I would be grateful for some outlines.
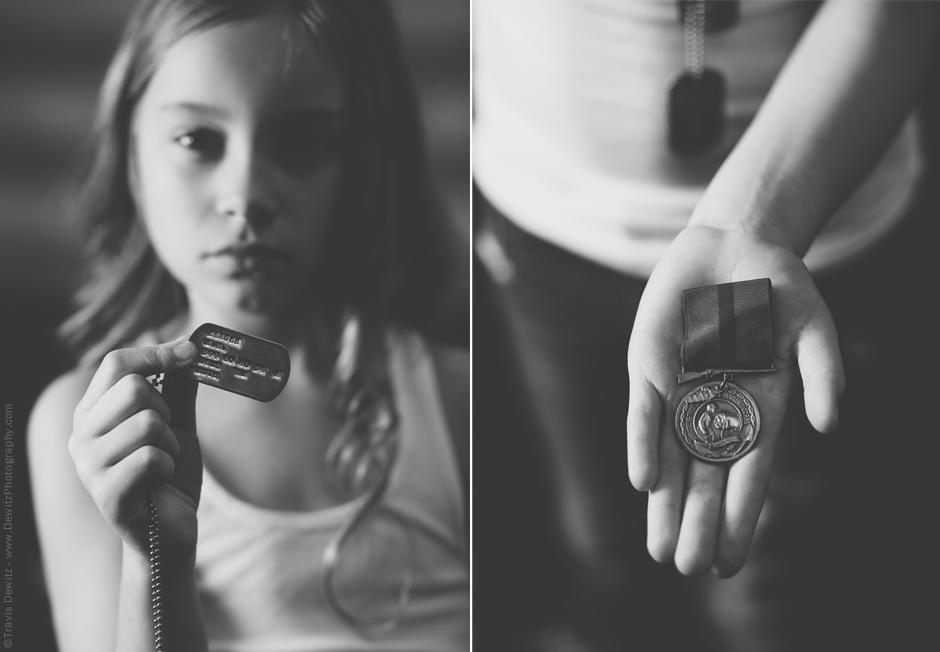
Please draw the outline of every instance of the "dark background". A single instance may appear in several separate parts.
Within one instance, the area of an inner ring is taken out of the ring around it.
[[[62,217],[66,181],[86,136],[100,83],[134,2],[127,0],[23,0],[0,3],[0,278],[2,282],[2,378],[0,403],[13,405],[15,434],[13,564],[14,647],[8,649],[36,652],[54,652],[55,646],[44,586],[33,519],[24,437],[28,416],[39,391],[67,367],[66,358],[54,342],[54,329],[67,313],[82,257],[83,235]],[[470,230],[470,67],[469,2],[432,0],[392,0],[421,102],[431,166],[450,217],[465,239]]]

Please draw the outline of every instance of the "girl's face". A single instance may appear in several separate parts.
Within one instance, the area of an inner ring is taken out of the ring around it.
[[[274,13],[248,20],[222,25],[185,37],[168,51],[137,105],[132,126],[131,185],[151,242],[169,272],[186,287],[192,305],[209,305],[216,311],[278,312],[297,306],[315,261],[331,211],[340,168],[345,91],[336,70],[306,36],[283,15]]]

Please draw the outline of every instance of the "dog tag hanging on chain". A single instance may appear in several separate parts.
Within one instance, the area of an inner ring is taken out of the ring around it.
[[[691,391],[682,399],[676,412],[675,423],[678,438],[692,455],[706,462],[731,462],[752,451],[760,432],[761,420],[758,404],[747,391],[731,382],[735,373],[765,373],[777,371],[772,365],[772,338],[770,300],[771,279],[757,279],[684,290],[682,297],[686,332],[681,351],[682,372],[678,377],[679,384],[705,377],[708,381]],[[710,380],[721,376],[719,382]]]
[[[737,21],[737,4],[708,2],[700,0],[679,1],[683,32],[685,71],[670,89],[668,100],[668,145],[677,156],[692,156],[704,153],[719,143],[724,135],[725,121],[724,111],[726,88],[724,77],[717,71],[705,67],[705,32],[729,28]]]
[[[166,375],[158,374],[151,382],[154,387],[162,386],[162,396],[174,406],[170,426],[196,434],[196,394],[200,383],[208,385],[263,402],[274,400],[285,387],[290,373],[289,352],[281,344],[206,322],[196,329],[188,339],[197,347],[197,357],[190,367]],[[151,609],[153,628],[154,650],[163,650],[164,631],[163,616],[163,578],[161,568],[160,530],[155,490],[152,485],[147,487],[149,519],[149,557],[151,572]]]
[[[724,112],[725,90],[725,82],[722,76],[714,70],[704,69],[699,76],[686,72],[677,81],[670,91],[669,98],[669,148],[678,156],[689,156],[704,153],[718,143],[723,135],[725,119]]]

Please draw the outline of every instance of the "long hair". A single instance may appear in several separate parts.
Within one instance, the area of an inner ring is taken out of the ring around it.
[[[144,332],[167,324],[187,308],[185,291],[160,262],[140,221],[129,183],[130,127],[135,108],[166,51],[187,34],[276,10],[284,11],[298,23],[339,71],[349,90],[344,162],[333,212],[325,238],[310,285],[309,302],[324,317],[330,342],[340,343],[348,316],[359,320],[360,345],[359,364],[365,368],[379,356],[381,331],[385,325],[398,324],[426,332],[434,327],[431,307],[454,275],[453,258],[447,255],[447,226],[431,189],[416,100],[391,12],[385,2],[334,0],[149,0],[142,3],[130,20],[101,90],[88,150],[73,203],[74,213],[88,230],[87,273],[75,299],[75,310],[59,329],[60,338],[86,363],[98,362],[109,351],[129,343]],[[326,355],[333,360],[343,359],[335,349]]]

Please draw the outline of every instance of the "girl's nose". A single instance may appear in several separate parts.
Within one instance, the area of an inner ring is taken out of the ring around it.
[[[262,230],[271,224],[276,216],[277,206],[264,173],[263,165],[251,155],[240,157],[233,157],[225,163],[219,171],[219,183],[217,187],[216,210],[218,215],[227,219],[245,222],[255,230]]]
[[[255,230],[263,230],[274,220],[275,212],[273,205],[248,196],[233,193],[226,195],[220,195],[217,204],[217,213],[224,218],[244,222],[251,226]]]

